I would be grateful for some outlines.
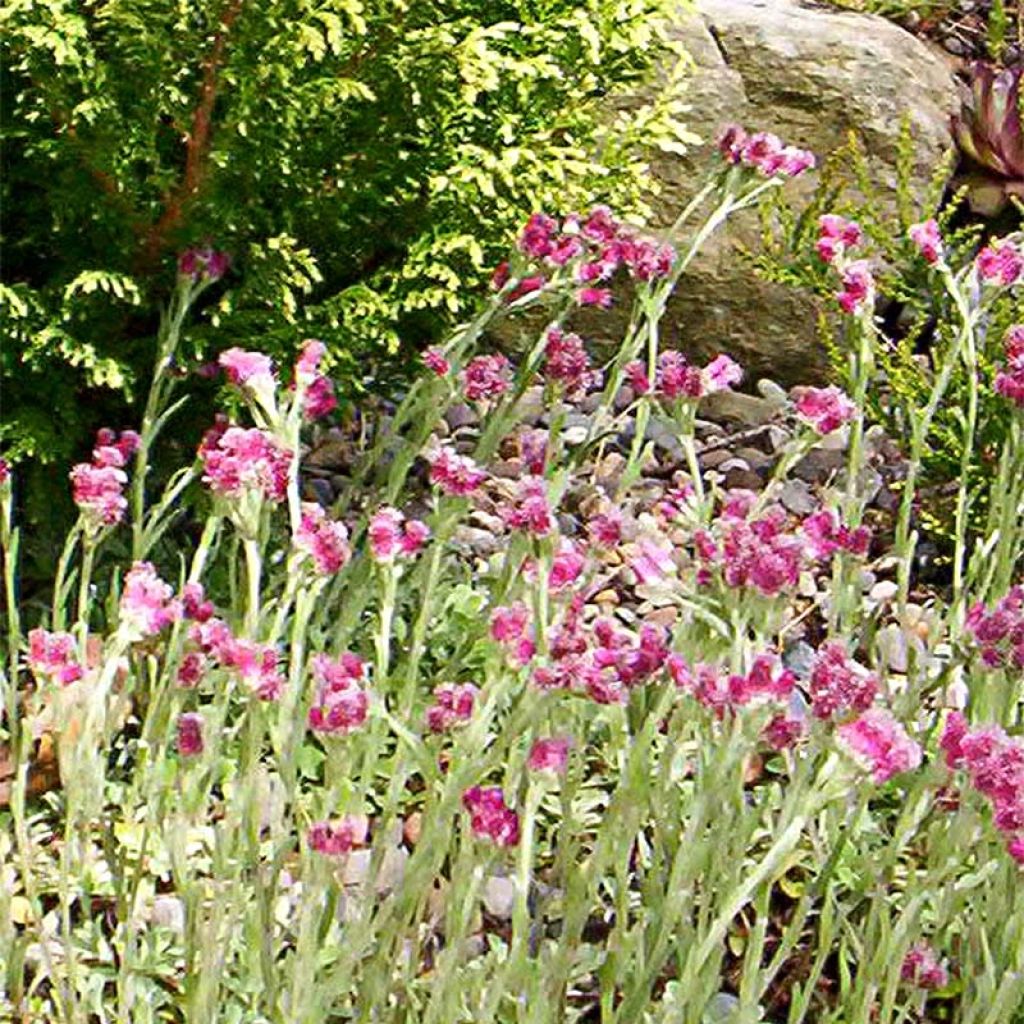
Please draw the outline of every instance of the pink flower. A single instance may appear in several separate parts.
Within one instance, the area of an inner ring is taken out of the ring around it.
[[[493,639],[502,644],[510,644],[518,640],[525,634],[530,618],[530,612],[524,603],[517,602],[511,606],[499,606],[494,609],[491,618],[491,635]]]
[[[526,764],[530,770],[538,772],[547,771],[557,774],[563,774],[567,767],[569,751],[572,745],[571,739],[564,737],[555,737],[536,740],[531,747]]]
[[[608,512],[595,515],[587,524],[587,530],[592,543],[605,548],[615,548],[622,540],[623,516],[620,510],[612,507]]]
[[[753,703],[772,702],[787,702],[794,690],[796,681],[793,673],[784,669],[778,656],[770,653],[762,653],[755,657],[749,671],[745,676],[734,675],[729,678],[729,698],[732,705],[743,706]]]
[[[430,458],[430,480],[448,494],[462,496],[470,494],[481,486],[487,478],[487,474],[477,466],[475,462],[468,457],[458,455],[451,447],[443,446]]]
[[[677,258],[676,250],[668,243],[659,243],[650,238],[634,237],[622,246],[623,260],[632,277],[643,282],[667,278]]]
[[[671,400],[680,397],[688,399],[698,399],[704,394],[704,383],[702,374],[699,368],[690,364],[679,351],[666,351],[659,356],[658,361],[656,384],[658,391],[666,398]]]
[[[1019,865],[1024,866],[1024,836],[1019,836],[1009,840],[1007,844],[1007,852]]]
[[[549,589],[556,592],[572,585],[581,576],[586,564],[586,559],[576,544],[566,538],[562,538],[559,548],[553,559],[548,580]]]
[[[947,766],[953,769],[963,766],[963,753],[961,745],[969,730],[966,719],[960,711],[952,711],[948,715],[940,741],[940,747],[944,752]]]
[[[480,355],[471,360],[461,374],[461,378],[466,398],[469,402],[493,399],[506,392],[510,387],[509,372],[509,363],[506,357],[500,354]]]
[[[206,599],[203,585],[197,582],[185,583],[181,593],[182,611],[185,618],[198,622],[205,622],[213,616],[215,610],[212,602]]]
[[[469,812],[472,832],[479,838],[487,839],[502,847],[516,846],[519,841],[519,816],[505,804],[503,792],[500,787],[486,787],[474,786],[464,792],[462,800],[464,808]]]
[[[324,376],[317,376],[308,386],[305,393],[303,408],[303,415],[306,422],[313,422],[328,415],[338,407],[338,401],[334,391],[334,384],[330,379]]]
[[[218,628],[213,652],[222,666],[234,670],[251,693],[261,701],[275,701],[280,697],[284,687],[284,680],[277,668],[278,652],[272,644],[261,644],[242,638],[236,638],[230,635],[224,636]]]
[[[434,703],[427,708],[425,716],[427,726],[431,732],[438,733],[446,732],[455,725],[469,721],[472,715],[476,698],[479,692],[478,688],[472,684],[442,684],[434,689]]]
[[[780,751],[793,747],[806,732],[806,727],[804,721],[784,713],[774,715],[762,731],[762,738],[773,750]]]
[[[537,537],[546,536],[554,530],[555,524],[547,495],[547,484],[543,477],[530,476],[523,479],[519,482],[514,502],[499,509],[506,525],[512,529],[523,531]]]
[[[840,725],[838,729],[839,738],[855,757],[862,761],[871,769],[874,780],[878,783],[884,782],[897,774],[913,770],[921,764],[922,752],[920,746],[910,738],[901,724],[884,708],[870,708],[853,721]]]
[[[645,366],[640,360],[635,360],[626,364],[623,368],[623,374],[636,396],[647,394],[651,389],[651,383]]]
[[[1024,324],[1017,324],[1009,328],[1003,340],[1007,364],[995,375],[994,390],[1024,410]]]
[[[321,341],[314,339],[307,339],[303,344],[298,358],[295,365],[295,377],[298,382],[308,383],[317,379],[320,364],[326,352],[326,345]]]
[[[10,467],[6,459],[0,457],[0,488],[4,487],[10,481]]]
[[[368,528],[368,535],[372,555],[376,561],[383,563],[390,562],[399,556],[412,557],[419,553],[431,534],[428,526],[419,520],[407,520],[403,514],[393,507],[383,506],[373,515]]]
[[[600,375],[591,370],[590,360],[582,339],[576,334],[563,332],[558,326],[553,326],[548,329],[545,350],[545,362],[544,373],[548,380],[561,383],[567,395],[572,396],[577,395],[600,382]]]
[[[852,419],[857,413],[857,407],[841,389],[834,386],[824,388],[807,387],[803,389],[795,402],[796,411],[800,417],[822,435],[830,433]]]
[[[211,247],[186,249],[180,256],[178,262],[179,273],[196,281],[203,279],[213,282],[221,278],[228,270],[230,263],[230,258],[227,253],[215,251]]]
[[[801,531],[807,539],[809,548],[813,556],[818,559],[828,559],[839,550],[858,556],[865,556],[870,548],[871,532],[868,527],[861,526],[851,529],[840,522],[838,514],[834,509],[822,509],[805,518],[801,526]]]
[[[228,498],[239,498],[248,492],[254,492],[273,502],[281,502],[287,497],[288,477],[292,454],[280,446],[272,436],[258,429],[248,429],[232,426],[222,430],[215,427],[204,436],[199,452],[204,468],[203,479],[215,493]]]
[[[558,227],[557,222],[551,217],[542,213],[536,213],[531,215],[518,240],[518,247],[523,254],[534,260],[539,260],[551,253],[554,246],[553,240]]]
[[[345,653],[334,661],[325,654],[315,655],[312,661],[313,676],[317,686],[317,692],[308,716],[309,726],[316,732],[339,735],[348,733],[360,727],[366,722],[369,708],[369,697],[361,685],[365,677],[365,665],[355,654]]]
[[[338,820],[332,821],[319,821],[312,823],[306,836],[310,849],[325,856],[336,857],[346,854],[355,848],[364,844],[367,837],[369,822],[365,815],[347,815]]]
[[[901,968],[901,979],[924,989],[943,989],[948,983],[948,972],[931,946],[925,942],[918,942],[913,945],[904,957]]]
[[[182,757],[193,757],[201,755],[204,749],[203,734],[204,719],[200,713],[182,713],[176,721],[177,751]]]
[[[928,220],[914,225],[908,230],[908,237],[918,249],[925,260],[930,264],[937,264],[943,255],[944,248],[939,227],[937,221],[933,219]]]
[[[422,359],[425,367],[437,376],[445,376],[450,372],[451,366],[450,362],[445,356],[442,349],[438,347],[431,347],[424,351],[422,355]]]
[[[819,236],[816,246],[818,254],[825,263],[832,264],[850,249],[860,244],[863,236],[860,225],[835,214],[825,214],[819,218]]]
[[[75,656],[76,650],[74,637],[70,633],[60,632],[52,632],[36,627],[28,633],[29,647],[27,662],[29,668],[36,677],[64,686],[72,684],[83,677],[84,669]]]
[[[719,138],[718,147],[726,161],[732,164],[742,164],[757,170],[766,176],[794,177],[815,166],[816,161],[813,153],[791,146],[784,145],[778,137],[771,133],[763,132],[750,136],[738,125],[728,125]]]
[[[120,620],[122,625],[127,625],[132,632],[144,637],[156,635],[166,627],[181,618],[183,609],[181,601],[173,597],[173,588],[160,578],[152,564],[147,562],[135,562],[126,576],[120,602]]]
[[[520,454],[526,469],[531,474],[540,476],[544,474],[547,457],[548,441],[548,432],[541,429],[528,429],[522,431],[519,435]]]
[[[849,658],[843,645],[835,640],[820,646],[812,666],[809,683],[813,714],[821,720],[841,714],[866,711],[873,702],[878,692],[877,677]]]
[[[348,542],[348,531],[342,522],[331,520],[323,508],[315,503],[303,503],[300,524],[294,536],[294,545],[299,552],[311,558],[317,573],[327,576],[337,573],[350,560],[351,552]]]
[[[978,271],[983,282],[991,285],[1008,287],[1017,283],[1024,275],[1024,255],[1009,239],[1000,239],[981,250],[976,261]]]
[[[702,370],[702,376],[703,394],[711,394],[730,389],[742,380],[743,374],[742,368],[727,355],[722,354],[718,356]]]
[[[122,493],[128,478],[122,469],[140,444],[139,435],[133,431],[123,431],[119,436],[107,427],[97,432],[92,463],[81,463],[74,466],[70,473],[73,491],[73,500],[80,510],[88,528],[93,531],[119,523],[123,518],[128,504]]]
[[[1024,670],[1024,585],[1016,585],[990,609],[981,604],[974,605],[968,612],[965,623],[968,632],[979,646],[983,663],[989,667],[1011,667]]]
[[[261,386],[272,388],[274,383],[274,372],[272,360],[265,354],[243,350],[237,346],[219,354],[218,361],[232,383],[241,386],[247,385],[254,389]]]
[[[200,651],[190,651],[184,654],[178,668],[176,679],[178,685],[187,689],[193,688],[198,685],[206,668],[206,656]]]
[[[676,566],[671,545],[658,543],[648,538],[643,538],[636,544],[636,552],[628,563],[636,578],[637,584],[645,586],[658,582],[674,574]]]
[[[608,288],[586,287],[579,289],[576,293],[576,302],[582,306],[596,306],[603,309],[608,309],[614,304],[613,292]]]
[[[868,260],[859,260],[846,265],[841,272],[842,290],[835,295],[845,313],[852,314],[871,306],[874,302],[875,284]]]

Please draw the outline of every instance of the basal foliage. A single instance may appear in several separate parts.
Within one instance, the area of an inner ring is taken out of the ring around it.
[[[357,381],[367,369],[434,335],[472,303],[509,230],[533,207],[585,205],[599,198],[637,214],[650,187],[643,155],[647,147],[685,144],[673,78],[655,105],[610,114],[616,92],[640,81],[670,48],[665,29],[676,0],[293,0],[196,2],[15,0],[0,7],[4,38],[5,262],[2,296],[4,413],[0,444],[9,454],[63,461],[81,447],[97,418],[109,418],[151,368],[159,307],[174,285],[173,255],[212,240],[232,255],[234,269],[186,339],[185,358],[206,352],[211,327],[221,343],[258,338],[265,350],[285,355],[311,334],[326,341],[334,374]]]

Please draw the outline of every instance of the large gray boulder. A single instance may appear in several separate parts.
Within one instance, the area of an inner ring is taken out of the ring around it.
[[[663,189],[656,208],[659,226],[669,225],[695,189],[699,176],[714,155],[714,142],[722,124],[735,120],[751,130],[768,130],[823,157],[846,142],[851,131],[862,141],[883,202],[895,208],[897,143],[903,119],[908,116],[915,145],[914,178],[921,209],[929,181],[953,148],[948,117],[958,104],[957,86],[950,66],[940,52],[883,18],[787,0],[699,0],[696,13],[682,20],[676,33],[697,65],[690,84],[688,124],[707,141],[688,157],[664,157],[654,167]],[[812,295],[757,279],[735,254],[738,244],[757,249],[760,230],[757,215],[743,214],[731,221],[724,233],[713,239],[682,281],[667,315],[666,343],[702,357],[726,350],[752,371],[791,383],[811,380],[824,372],[825,360],[815,329],[819,306]],[[810,175],[786,186],[799,194],[811,191],[817,175]]]

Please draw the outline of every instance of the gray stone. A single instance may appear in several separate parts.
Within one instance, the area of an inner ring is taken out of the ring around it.
[[[842,468],[845,462],[845,452],[820,448],[816,448],[810,452],[793,468],[792,473],[795,478],[811,483],[823,482]]]
[[[800,479],[789,479],[783,485],[779,499],[784,508],[791,513],[803,517],[809,515],[815,511],[818,506],[818,501],[815,497],[808,483]]]

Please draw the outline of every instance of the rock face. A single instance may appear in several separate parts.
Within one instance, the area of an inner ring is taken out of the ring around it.
[[[949,115],[958,105],[956,82],[944,57],[884,18],[814,6],[790,0],[699,0],[697,12],[680,23],[676,34],[697,64],[690,86],[687,125],[708,141],[690,157],[664,157],[654,167],[663,187],[657,211],[660,227],[669,224],[694,191],[694,182],[712,156],[714,142],[722,124],[735,120],[751,130],[771,130],[789,142],[827,156],[854,132],[864,144],[883,202],[894,198],[896,150],[902,119],[909,116],[915,147],[915,177],[921,193],[953,146],[948,127]],[[752,371],[792,383],[811,380],[822,373],[826,362],[816,332],[818,305],[813,296],[756,279],[734,252],[738,243],[756,250],[760,230],[756,214],[742,214],[711,242],[684,278],[670,307],[664,332],[666,343],[702,358],[726,350]],[[810,191],[817,176],[812,175],[786,186],[790,189]]]

